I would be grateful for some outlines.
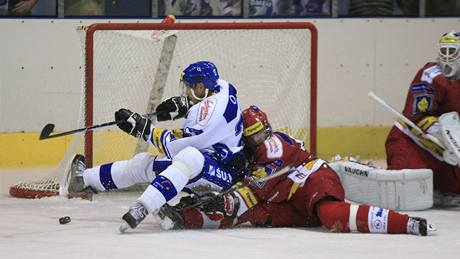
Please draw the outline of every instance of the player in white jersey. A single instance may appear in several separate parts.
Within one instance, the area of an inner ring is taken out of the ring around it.
[[[209,192],[227,189],[243,177],[243,172],[245,161],[242,151],[242,141],[243,121],[237,98],[237,92],[234,86],[219,78],[217,70],[213,62],[201,61],[192,64],[183,71],[180,80],[184,90],[184,95],[172,97],[164,101],[156,108],[157,120],[161,121],[182,118],[186,117],[182,129],[168,130],[154,127],[149,119],[126,109],[121,109],[115,113],[116,121],[124,121],[118,124],[119,128],[136,137],[142,138],[152,144],[161,152],[163,156],[153,156],[148,153],[140,153],[130,160],[111,163],[84,170],[84,159],[80,154],[75,157],[69,175],[69,193],[78,193],[88,189],[105,190],[124,188],[140,182],[152,182],[123,217],[125,222],[120,229],[123,233],[128,227],[135,228],[149,213],[154,213],[168,201],[175,197],[182,190],[199,195]]]

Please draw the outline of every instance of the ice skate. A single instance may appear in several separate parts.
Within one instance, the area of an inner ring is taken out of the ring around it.
[[[118,230],[122,233],[123,233],[129,228],[133,229],[137,227],[147,216],[149,214],[147,210],[143,204],[139,201],[136,201],[135,203],[131,205],[128,212],[123,215],[122,218],[124,221]]]
[[[436,231],[436,229],[433,225],[428,223],[426,219],[418,217],[409,217],[409,219],[407,225],[407,233],[409,234],[425,236],[429,235]]]
[[[79,197],[91,200],[93,193],[96,193],[96,191],[90,187],[86,187],[84,181],[83,177],[83,173],[86,168],[85,161],[85,157],[80,154],[76,154],[72,160],[69,170],[66,177],[67,182],[67,192],[70,197]]]

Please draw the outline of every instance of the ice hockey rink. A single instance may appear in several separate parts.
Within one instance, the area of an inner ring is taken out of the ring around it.
[[[460,208],[436,208],[425,211],[409,212],[411,215],[425,217],[437,227],[436,235],[425,237],[409,235],[364,234],[354,233],[330,233],[321,228],[256,228],[248,226],[225,230],[191,230],[163,231],[151,216],[136,229],[129,233],[119,234],[118,229],[121,222],[121,217],[127,210],[130,203],[138,197],[136,193],[110,194],[95,194],[93,201],[55,197],[32,200],[12,198],[8,193],[9,186],[19,181],[40,179],[52,169],[0,169],[0,258],[45,258],[49,259],[76,258],[208,258],[417,258],[459,258],[460,244],[460,229],[459,218]],[[59,224],[58,219],[64,216],[71,216],[71,222],[65,225]]]
[[[111,22],[103,19],[0,19],[2,32],[0,67],[0,131],[7,141],[2,143],[0,158],[6,166],[0,168],[0,258],[44,258],[48,259],[95,258],[178,258],[182,259],[227,258],[400,258],[408,259],[439,258],[460,258],[460,208],[434,208],[429,210],[406,212],[412,216],[424,217],[438,229],[432,236],[344,233],[331,233],[322,228],[256,228],[248,225],[226,230],[194,230],[162,231],[152,216],[147,218],[138,228],[125,234],[119,234],[118,228],[122,222],[121,217],[139,194],[135,193],[101,194],[95,195],[93,201],[57,197],[32,200],[13,198],[8,194],[10,186],[22,181],[29,182],[51,174],[52,168],[32,169],[18,168],[26,164],[33,167],[36,162],[50,161],[63,153],[66,142],[41,144],[35,136],[48,123],[55,123],[59,132],[79,128],[78,109],[84,102],[81,83],[85,65],[76,28],[85,25]],[[435,45],[441,33],[460,27],[460,18],[437,18],[320,19],[312,21],[319,30],[318,52],[318,128],[322,129],[321,147],[330,146],[330,152],[349,152],[362,155],[376,155],[376,148],[384,156],[384,140],[395,117],[366,96],[369,91],[373,91],[401,111],[409,84],[418,69],[437,55]],[[284,91],[268,91],[266,86],[294,88],[291,82],[306,60],[290,48],[289,55],[284,52],[272,56],[273,50],[288,49],[280,40],[280,48],[269,40],[245,47],[240,44],[249,42],[245,34],[232,40],[223,40],[228,33],[206,36],[197,41],[198,33],[179,39],[170,74],[170,87],[163,97],[174,96],[183,67],[199,57],[201,49],[218,65],[222,77],[238,87],[239,94],[244,84],[264,86],[239,97],[245,105],[270,99],[269,96],[283,96]],[[113,67],[109,66],[115,75],[107,85],[118,82],[119,88],[109,94],[100,94],[111,100],[133,95],[149,96],[142,91],[135,91],[119,78],[130,80],[137,74],[130,71],[123,74]],[[287,111],[289,116],[277,116],[289,120],[293,114],[305,114],[293,110],[301,105],[292,97],[304,98],[302,94],[291,93],[291,98],[284,97],[285,102],[260,107],[269,107],[268,115],[278,111]],[[105,104],[104,99],[95,104],[107,117],[100,116],[101,123],[113,118],[113,112],[122,107],[131,108],[120,103]],[[220,44],[213,44],[213,49],[197,44],[216,36],[215,42],[225,42],[234,55],[229,55]],[[251,75],[258,75],[262,68],[273,68],[284,73],[274,80],[270,71],[253,79]],[[137,60],[131,63],[114,55],[115,62],[122,67],[137,67]],[[288,60],[299,66],[279,69],[280,60]],[[65,216],[72,218],[70,223],[61,226],[57,220]],[[261,58],[270,57],[269,61],[263,62],[255,58],[257,53]],[[39,156],[51,151],[56,155]],[[295,61],[292,57],[299,57],[303,62]],[[144,103],[132,98],[136,105]],[[279,79],[286,79],[286,83],[280,83]],[[143,107],[132,111],[145,111]],[[28,157],[37,153],[33,160]],[[117,22],[129,22],[124,19]]]

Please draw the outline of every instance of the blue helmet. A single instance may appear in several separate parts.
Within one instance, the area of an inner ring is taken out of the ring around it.
[[[182,72],[180,80],[190,87],[194,88],[195,85],[199,83],[203,83],[204,87],[210,91],[214,91],[217,86],[217,80],[219,79],[219,75],[216,66],[212,62],[204,61],[200,61],[191,64]]]

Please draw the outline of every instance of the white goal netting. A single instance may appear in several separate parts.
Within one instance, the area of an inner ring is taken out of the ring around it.
[[[85,71],[83,79],[81,111],[79,118],[75,118],[81,127],[99,124],[114,120],[114,112],[123,107],[142,114],[151,112],[162,99],[179,94],[179,75],[191,63],[202,60],[212,61],[217,66],[220,77],[237,87],[239,100],[242,110],[252,104],[256,104],[268,114],[272,127],[306,142],[306,146],[315,151],[316,126],[316,32],[312,23],[286,23],[168,24],[96,24],[79,30],[82,36],[82,50],[85,66]],[[58,194],[61,179],[70,158],[75,153],[84,153],[88,161],[94,165],[113,161],[130,159],[136,152],[146,151],[146,145],[114,127],[97,129],[92,133],[76,135],[65,157],[56,170],[54,176],[37,183],[23,183],[13,186],[11,194],[17,197],[40,197]],[[180,121],[170,123],[158,123],[157,126],[169,128],[181,126]]]

